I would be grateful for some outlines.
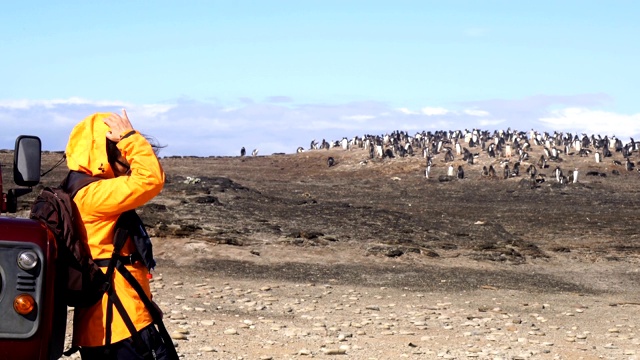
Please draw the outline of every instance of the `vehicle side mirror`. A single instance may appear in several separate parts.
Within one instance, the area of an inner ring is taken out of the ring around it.
[[[13,172],[15,185],[30,187],[37,185],[40,181],[41,161],[41,141],[37,136],[21,135],[16,139],[14,155]]]

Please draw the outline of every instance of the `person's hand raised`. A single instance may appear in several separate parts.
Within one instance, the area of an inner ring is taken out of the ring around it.
[[[103,120],[105,124],[110,127],[110,131],[107,132],[106,137],[110,140],[117,143],[121,140],[121,136],[133,130],[133,128],[130,122],[125,109],[122,109],[122,116],[115,113],[111,113],[108,117]]]

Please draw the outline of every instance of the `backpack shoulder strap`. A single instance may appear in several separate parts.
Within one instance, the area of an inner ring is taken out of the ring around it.
[[[91,176],[87,174],[77,171],[70,171],[63,181],[60,186],[63,190],[69,194],[72,199],[73,199],[79,190],[88,185],[96,181],[103,180],[100,178]]]

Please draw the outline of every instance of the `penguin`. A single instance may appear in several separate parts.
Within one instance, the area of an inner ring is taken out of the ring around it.
[[[486,166],[483,166],[482,172],[482,176],[486,176],[485,177],[489,175],[489,174],[488,170]]]
[[[431,170],[432,165],[432,161],[431,157],[427,157],[426,163],[425,176],[426,178],[430,178],[429,177]]]
[[[405,157],[406,155],[406,151],[404,147],[400,146],[398,146],[397,151],[397,152],[400,158],[401,157]]]
[[[258,149],[254,149],[252,152],[252,156],[254,156],[254,157],[258,155]]]
[[[556,178],[557,182],[561,182],[561,178],[563,177],[563,173],[561,169],[558,167],[556,167],[554,171],[554,174]]]
[[[445,154],[445,162],[449,162],[454,161],[454,157],[452,152],[451,149],[447,149],[446,153]]]
[[[245,156],[246,152],[245,147],[242,147],[240,153],[240,155],[241,157]]]
[[[579,172],[577,168],[575,168],[573,172],[573,179],[572,183],[576,183],[578,182],[578,178]]]
[[[340,145],[343,150],[347,150],[349,149],[349,145],[348,141],[346,137],[343,137],[340,142]]]
[[[384,153],[384,157],[393,158],[395,158],[395,156],[392,149],[388,148],[389,149],[386,149]]]
[[[463,160],[467,162],[470,156],[472,158],[473,156],[470,151],[466,148],[464,148],[463,151]]]
[[[304,152],[304,148],[302,147],[298,147],[296,151],[297,153],[301,153]]]
[[[491,166],[490,164],[488,172],[489,173],[489,177],[494,178],[496,177],[496,173],[494,168],[492,164]]]
[[[626,160],[625,167],[627,171],[632,171],[634,169],[635,165],[634,163],[629,160],[629,158],[626,158]]]
[[[454,175],[454,170],[453,165],[449,165],[447,172],[447,176],[453,177]]]
[[[457,179],[464,179],[464,171],[462,166],[460,165],[459,164],[457,171]]]
[[[467,157],[467,162],[469,165],[473,165],[474,163],[474,158],[472,155]]]
[[[489,145],[488,150],[488,156],[492,158],[494,158],[496,157],[495,148],[495,143],[494,145],[493,143]]]
[[[413,148],[411,144],[409,143],[408,142],[405,146],[405,149],[406,155],[411,156],[415,155],[414,154]]]
[[[333,157],[328,157],[327,162],[328,166],[331,167],[335,164],[335,161]]]
[[[601,157],[602,159],[601,153],[598,151],[596,151],[595,156],[595,161],[596,163],[600,163],[602,161]]]
[[[510,169],[508,164],[505,164],[503,172],[503,178],[506,179],[510,177]]]
[[[511,170],[511,175],[512,177],[516,177],[519,176],[520,166],[520,162],[516,162],[513,167],[512,172]]]
[[[537,170],[535,166],[535,165],[532,164],[528,167],[527,172],[529,174],[530,178],[535,178],[537,174]]]
[[[541,155],[539,160],[537,164],[539,168],[544,169],[542,168],[546,168],[546,160],[544,155]]]

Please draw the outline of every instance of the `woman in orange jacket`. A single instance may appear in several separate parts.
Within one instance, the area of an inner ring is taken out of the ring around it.
[[[69,170],[80,172],[104,179],[92,183],[79,190],[74,198],[86,230],[88,246],[93,259],[108,259],[112,256],[115,224],[121,214],[144,204],[160,193],[164,185],[165,175],[153,148],[146,138],[133,129],[124,108],[121,115],[110,113],[97,113],[86,118],[73,128],[65,151]],[[117,310],[113,312],[112,323],[107,325],[109,300],[105,293],[102,300],[89,308],[76,308],[74,316],[73,346],[79,346],[82,359],[142,359],[135,349],[131,334]],[[166,358],[166,349],[153,323],[152,318],[138,294],[119,272],[115,271],[113,282],[115,290],[132,322],[146,344],[157,359]],[[147,268],[140,262],[124,264],[142,287],[147,296],[151,298]],[[132,243],[127,241],[120,255],[127,256],[136,252]],[[110,332],[110,344],[104,344]]]

